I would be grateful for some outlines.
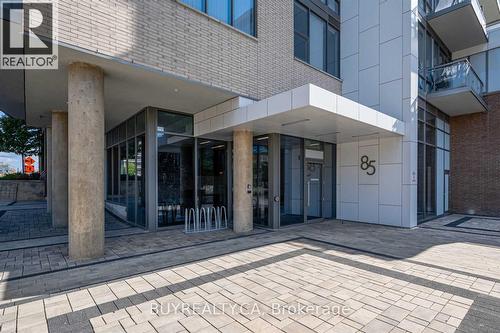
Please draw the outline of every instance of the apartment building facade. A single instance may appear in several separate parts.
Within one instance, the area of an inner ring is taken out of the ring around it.
[[[451,211],[494,214],[495,202],[490,211],[459,195],[477,174],[453,152],[475,150],[469,140],[470,124],[477,118],[494,126],[495,95],[484,96],[484,77],[476,77],[475,71],[487,74],[491,67],[477,68],[495,45],[487,26],[500,18],[500,6],[496,0],[442,1],[392,0],[289,0],[285,1],[249,0],[85,1],[57,1],[59,70],[2,71],[2,80],[10,89],[3,88],[0,106],[5,112],[25,118],[29,125],[46,128],[49,209],[55,225],[69,225],[70,255],[78,259],[103,255],[105,208],[133,225],[152,231],[185,223],[191,208],[224,207],[235,232],[247,232],[257,226],[274,228],[332,218],[410,228],[425,220]],[[452,24],[469,27],[465,20],[477,31],[449,37]],[[483,167],[493,172],[492,157]],[[487,83],[495,90],[495,74]],[[477,137],[483,133],[477,123]],[[488,140],[496,140],[492,130]]]

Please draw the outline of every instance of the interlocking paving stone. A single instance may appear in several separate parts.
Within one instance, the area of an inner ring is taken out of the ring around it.
[[[40,331],[61,332],[100,331],[143,332],[211,331],[230,332],[260,331],[269,332],[450,332],[488,332],[500,326],[500,262],[500,239],[489,235],[477,235],[477,229],[467,233],[426,227],[410,230],[352,223],[323,222],[231,239],[228,232],[187,236],[176,230],[147,234],[124,236],[106,241],[110,249],[123,249],[108,255],[113,261],[90,261],[73,269],[41,274],[0,282],[0,333],[27,324],[24,319],[33,316],[34,322],[41,320]],[[45,246],[2,256],[4,274],[38,264],[40,251],[53,251],[52,257],[57,257],[60,250]],[[319,313],[312,311],[305,313],[272,313],[272,304],[287,308],[309,306],[314,309],[331,306],[348,306],[346,314]],[[161,304],[190,305],[188,313],[153,313],[150,308]],[[218,314],[195,312],[196,304],[209,304],[220,311],[224,305],[231,305],[240,310]],[[449,216],[434,224],[444,225],[463,217]],[[176,250],[164,244],[187,245]],[[148,239],[160,250],[152,253]],[[261,312],[249,313],[253,303]],[[126,255],[132,252],[140,254],[132,257]],[[209,240],[217,242],[201,244]]]
[[[56,228],[52,226],[51,214],[47,213],[45,208],[32,208],[25,206],[20,206],[19,209],[13,209],[6,211],[0,211],[3,213],[0,217],[0,242],[14,241],[54,236],[67,235],[69,229],[65,228]],[[113,215],[106,212],[105,225],[106,230],[116,230],[130,228],[128,224],[122,222]]]

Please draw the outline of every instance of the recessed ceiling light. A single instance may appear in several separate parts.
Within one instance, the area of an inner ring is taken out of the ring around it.
[[[174,92],[177,93],[179,92],[179,89],[178,88],[174,88]]]
[[[331,132],[327,133],[321,134],[316,135],[316,137],[319,137],[331,135],[340,134],[340,132]]]
[[[360,135],[352,136],[354,138],[365,137],[369,136],[378,135],[379,133],[380,132],[375,132],[373,133]]]
[[[310,121],[310,119],[304,119],[300,120],[286,123],[284,123],[280,126],[284,126],[283,127],[292,125],[297,124],[304,122]]]

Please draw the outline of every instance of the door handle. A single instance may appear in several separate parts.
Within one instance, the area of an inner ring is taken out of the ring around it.
[[[307,206],[310,207],[310,181],[308,181],[307,184]]]

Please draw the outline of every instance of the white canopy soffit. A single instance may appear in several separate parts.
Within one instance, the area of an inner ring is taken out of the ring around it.
[[[350,142],[378,137],[403,136],[405,132],[405,125],[402,121],[311,84],[308,84],[254,103],[248,100],[240,98],[238,103],[234,103],[239,107],[224,113],[218,112],[215,106],[194,115],[195,127],[195,135],[224,140],[230,140],[235,129],[248,129],[253,131],[255,135],[273,133],[278,133],[334,143]]]

